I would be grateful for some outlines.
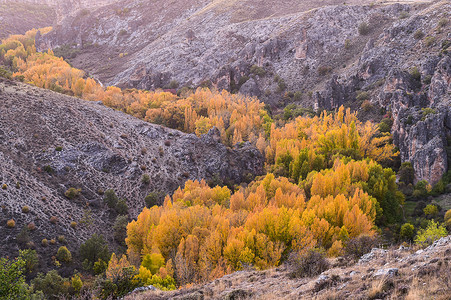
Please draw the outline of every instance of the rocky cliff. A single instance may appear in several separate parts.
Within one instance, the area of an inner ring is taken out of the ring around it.
[[[107,84],[148,89],[167,87],[175,83],[184,86],[210,85],[214,87],[257,96],[267,103],[281,107],[291,102],[318,109],[334,109],[344,104],[358,108],[363,100],[371,100],[374,110],[374,119],[379,121],[387,110],[394,119],[393,133],[403,161],[411,161],[415,167],[416,180],[425,179],[435,184],[449,166],[446,151],[449,129],[449,51],[450,43],[449,1],[404,1],[381,3],[356,1],[341,5],[338,1],[304,2],[285,0],[281,2],[263,1],[225,1],[191,0],[177,3],[126,1],[66,17],[55,30],[37,40],[37,49],[57,48],[62,46],[77,47],[82,51],[71,62]]]
[[[95,102],[89,102],[29,86],[0,79],[0,98],[2,102],[0,113],[0,215],[0,239],[5,242],[0,245],[0,254],[4,256],[16,250],[15,238],[23,227],[34,222],[35,229],[29,234],[36,245],[44,238],[49,240],[64,235],[72,249],[77,249],[80,242],[94,233],[103,233],[112,242],[112,225],[116,215],[103,204],[103,192],[109,189],[115,190],[119,197],[127,200],[130,217],[136,217],[145,205],[144,197],[151,192],[171,193],[189,179],[203,179],[229,183],[241,183],[262,172],[263,158],[259,151],[247,144],[237,149],[229,149],[219,142],[219,133],[213,129],[206,135],[199,137],[144,122]],[[71,188],[79,189],[81,193],[73,198],[65,193]],[[13,218],[16,223],[15,229],[7,229],[6,221]],[[76,228],[71,227],[71,222],[79,223]],[[46,251],[41,246],[38,251]]]

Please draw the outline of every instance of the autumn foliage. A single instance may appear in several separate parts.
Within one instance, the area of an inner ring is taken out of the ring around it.
[[[126,240],[130,256],[144,256],[155,253],[161,254],[165,261],[174,266],[175,276],[180,284],[212,279],[225,274],[251,265],[261,269],[278,265],[291,250],[300,251],[316,247],[322,247],[327,249],[340,247],[348,239],[364,234],[375,235],[374,221],[376,217],[377,203],[375,199],[358,188],[350,195],[328,195],[324,197],[316,195],[307,201],[303,190],[285,178],[275,178],[274,174],[269,174],[247,187],[233,193],[226,187],[211,188],[204,182],[188,181],[183,189],[178,189],[172,197],[167,196],[164,205],[160,207],[145,208],[136,221],[131,222],[127,227],[128,236]]]
[[[123,90],[113,86],[105,88],[95,80],[86,76],[83,71],[72,67],[62,58],[56,57],[52,50],[40,53],[35,51],[34,40],[37,30],[32,30],[23,35],[16,35],[4,40],[0,48],[0,61],[11,67],[15,71],[13,76],[22,77],[25,81],[40,87],[94,101],[102,101],[105,105],[130,114],[138,118],[168,127],[199,135],[207,133],[214,125],[220,130],[223,143],[231,146],[244,141],[249,141],[255,144],[258,140],[262,141],[269,133],[272,121],[264,109],[264,104],[255,98],[232,94],[226,91],[218,92],[202,89],[186,93],[182,97],[160,90],[155,92],[132,89]],[[47,32],[51,28],[41,29],[41,33]]]

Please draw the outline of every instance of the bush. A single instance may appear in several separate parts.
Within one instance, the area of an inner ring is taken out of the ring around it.
[[[70,251],[64,246],[62,246],[58,249],[56,257],[60,262],[68,263],[72,261],[72,255]]]
[[[368,23],[365,22],[361,23],[358,27],[358,31],[360,35],[366,35],[370,33],[370,31],[371,31],[369,26]]]
[[[20,247],[26,247],[27,243],[29,243],[30,242],[29,231],[28,227],[24,226],[21,230],[19,234],[17,235],[16,240]]]
[[[417,30],[414,34],[414,38],[418,40],[422,39],[425,35],[424,32],[419,29],[420,30]]]
[[[27,226],[28,230],[30,231],[34,231],[36,228],[36,226],[34,222],[30,222]]]
[[[108,190],[106,190],[104,194],[104,199],[103,199],[106,204],[110,209],[114,209],[116,206],[119,200],[119,199],[114,191],[115,190],[110,189]]]
[[[251,73],[257,75],[261,77],[265,75],[266,73],[266,71],[261,67],[257,65],[253,65],[250,70]]]
[[[33,291],[41,291],[45,294],[46,298],[52,300],[56,300],[65,295],[68,294],[70,285],[67,280],[61,277],[56,270],[52,270],[45,274],[39,273],[36,278],[32,281]]]
[[[390,118],[384,118],[379,125],[379,131],[382,133],[390,133],[393,125],[393,120]]]
[[[415,177],[414,168],[413,168],[411,163],[409,162],[405,162],[403,163],[402,163],[400,168],[398,172],[399,177],[399,181],[403,182],[406,184],[413,184],[414,179]]]
[[[445,214],[444,218],[445,226],[448,226],[446,227],[451,228],[451,209],[449,210],[445,213]]]
[[[41,244],[43,247],[47,247],[49,243],[49,241],[48,240],[44,238],[43,240],[42,238]]]
[[[58,218],[56,216],[52,216],[50,219],[50,223],[55,224],[58,222]]]
[[[7,227],[10,228],[14,228],[16,224],[16,222],[12,219],[11,219],[7,221]]]
[[[36,271],[38,267],[39,263],[39,258],[37,253],[35,250],[27,249],[25,250],[20,250],[19,253],[19,258],[23,260],[24,262],[25,274],[30,274]]]
[[[7,184],[3,184],[2,187],[3,190],[6,190],[7,188]]]
[[[31,209],[27,206],[23,206],[22,208],[22,212],[24,213],[28,213],[30,210]]]
[[[0,257],[0,299],[28,299],[28,292],[26,288],[24,274],[25,262],[20,257],[10,262],[7,258]]]
[[[126,199],[120,199],[117,204],[115,209],[118,214],[120,215],[124,215],[128,214],[128,206],[126,202]]]
[[[415,235],[415,229],[413,225],[409,223],[406,223],[402,225],[400,231],[400,236],[402,240],[404,240],[411,241]]]
[[[426,206],[423,211],[426,216],[433,217],[437,216],[439,210],[437,206],[432,204],[430,204]]]
[[[117,217],[113,226],[114,234],[114,239],[120,244],[125,246],[125,239],[127,236],[127,230],[126,228],[128,224],[128,216],[122,215],[124,216],[119,216]]]
[[[371,251],[372,248],[376,247],[378,242],[378,238],[365,235],[363,235],[349,240],[345,243],[345,247],[344,250],[345,256],[351,257],[355,259],[359,258],[365,254]]]
[[[64,235],[59,235],[57,239],[58,239],[58,242],[63,244],[66,243],[66,240]]]
[[[75,294],[79,294],[83,286],[83,283],[79,275],[77,274],[75,274],[71,279],[71,286]]]
[[[142,177],[141,182],[142,180],[142,183],[147,185],[148,184],[150,183],[150,176],[147,174],[143,174]]]
[[[66,191],[64,195],[69,199],[71,199],[71,200],[79,196],[81,192],[81,189],[77,189],[72,187],[70,188]]]
[[[77,222],[73,221],[70,223],[71,228],[75,229],[77,226]]]
[[[329,73],[332,69],[331,67],[327,66],[320,66],[318,69],[318,75],[323,76],[324,76]]]
[[[84,266],[88,270],[92,270],[94,263],[100,259],[104,261],[109,261],[110,255],[105,239],[101,235],[94,234],[93,236],[82,244],[80,246],[79,252],[81,260]]]
[[[303,253],[294,253],[290,256],[289,263],[289,267],[291,268],[290,275],[293,278],[311,277],[318,275],[329,268],[329,264],[323,253],[317,249],[310,249]]]
[[[150,208],[154,206],[159,204],[159,194],[155,192],[151,192],[146,196],[144,200],[146,205],[146,207]]]
[[[97,259],[99,260],[95,262],[92,269],[94,274],[97,275],[99,275],[105,272],[108,266],[108,264],[104,261],[101,259]]]
[[[368,92],[364,91],[360,91],[360,93],[359,91],[356,97],[356,100],[360,101],[369,100],[370,98],[370,94]],[[370,101],[369,104],[371,105]],[[363,107],[363,104],[362,105]]]
[[[440,239],[441,237],[445,237],[449,234],[448,233],[445,227],[437,222],[436,223],[433,220],[429,221],[427,226],[425,229],[421,229],[419,230],[415,239],[415,243],[421,247],[425,247],[431,245],[434,241]]]
[[[439,20],[438,26],[441,28],[445,27],[448,23],[449,20],[447,18],[443,18]]]
[[[364,100],[361,106],[361,107],[364,112],[368,112],[372,110],[373,106],[369,100]]]

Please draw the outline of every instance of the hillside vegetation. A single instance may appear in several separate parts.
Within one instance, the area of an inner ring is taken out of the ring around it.
[[[288,283],[298,295],[282,289],[287,298],[318,296],[323,289],[341,286],[335,298],[350,297],[345,286],[355,274],[366,273],[360,280],[372,279],[372,286],[368,293],[355,292],[360,296],[373,299],[394,295],[407,298],[426,293],[412,278],[394,279],[400,269],[406,272],[409,267],[400,263],[417,263],[423,248],[437,256],[427,269],[417,264],[419,278],[430,273],[449,290],[449,277],[437,274],[449,270],[448,261],[441,257],[450,250],[435,240],[447,235],[451,225],[451,209],[432,202],[432,197],[451,191],[451,171],[430,184],[425,180],[417,180],[411,162],[400,162],[400,152],[393,142],[401,133],[391,134],[391,127],[399,126],[400,107],[389,108],[381,122],[359,120],[358,113],[340,103],[317,111],[292,104],[277,114],[257,98],[237,93],[251,78],[230,82],[231,91],[219,90],[208,80],[199,84],[199,88],[182,87],[173,79],[164,89],[146,90],[105,86],[88,73],[71,66],[61,53],[76,48],[36,49],[37,40],[56,33],[48,27],[5,38],[0,46],[0,93],[4,101],[0,116],[0,194],[2,238],[8,242],[0,246],[1,255],[11,258],[0,258],[0,276],[4,276],[6,284],[0,286],[0,298],[29,299],[87,298],[118,299],[141,287],[158,288],[149,297],[198,297],[248,298],[265,296],[254,289],[232,291],[219,287],[207,291],[196,287],[213,281],[219,284],[237,285],[236,278],[252,281],[274,272]],[[335,274],[347,264],[342,260],[355,261],[368,252],[358,263],[372,262],[377,268],[386,258],[397,270],[361,268],[352,275]],[[438,114],[433,108],[423,108],[419,127],[440,120],[440,134],[446,134],[447,111]],[[389,252],[404,260],[395,262],[388,254],[376,262],[377,251],[370,248],[405,242],[403,248]],[[193,17],[224,13],[225,1],[212,1]],[[401,72],[385,81],[397,85],[407,75],[406,85],[414,84],[419,72],[413,68],[408,75]],[[360,91],[361,111],[373,114],[369,92]],[[321,275],[314,284],[304,281],[296,287],[294,279]],[[252,65],[252,74],[264,77],[267,72],[262,66]],[[280,17],[286,14],[287,0],[272,12]],[[281,95],[286,88],[283,78],[274,75]],[[285,92],[284,99],[300,99],[302,93]],[[408,95],[412,101],[424,100],[419,92]],[[439,298],[447,294],[434,285],[433,293]],[[126,7],[114,13],[120,16],[131,13]],[[446,76],[444,71],[434,79],[439,85]],[[388,13],[398,13],[398,8],[389,6]],[[239,8],[241,3],[233,1],[227,4]],[[349,286],[368,288],[354,282]],[[180,288],[186,291],[162,293]],[[297,10],[310,8],[308,2]],[[414,284],[402,289],[398,284]],[[255,14],[257,19],[270,16]]]

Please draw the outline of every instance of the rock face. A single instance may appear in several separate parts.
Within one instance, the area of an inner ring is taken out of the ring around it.
[[[416,179],[436,183],[448,167],[446,136],[450,133],[449,100],[450,75],[449,60],[449,12],[451,8],[449,1],[424,2],[407,4],[373,5],[372,1],[351,1],[345,6],[337,1],[328,1],[301,3],[290,0],[278,1],[276,6],[270,1],[245,1],[235,2],[192,0],[168,4],[162,0],[147,3],[129,0],[67,16],[48,34],[37,39],[37,48],[42,50],[75,43],[82,53],[71,60],[72,64],[87,71],[90,75],[107,84],[144,89],[166,88],[174,80],[182,86],[206,85],[255,96],[269,104],[281,107],[293,101],[306,107],[333,110],[342,105],[361,106],[356,97],[362,91],[367,92],[373,105],[391,113],[394,123],[392,131],[396,145],[400,148],[402,161],[411,161],[415,167]],[[432,108],[437,114],[425,116],[424,108]],[[295,100],[287,91],[298,92]],[[420,74],[411,75],[413,66]]]
[[[39,230],[33,233],[33,242],[40,243],[43,238],[50,239],[63,234],[73,248],[93,233],[102,233],[111,240],[111,227],[116,215],[104,206],[102,192],[111,189],[115,190],[120,198],[127,199],[130,217],[136,217],[145,205],[144,197],[151,192],[171,193],[189,179],[202,179],[220,181],[231,184],[243,182],[262,172],[264,159],[259,151],[249,145],[244,145],[238,149],[229,149],[219,142],[218,129],[213,129],[206,135],[199,137],[144,122],[95,102],[89,102],[29,86],[0,79],[0,96],[3,105],[0,114],[0,186],[5,185],[6,189],[0,189],[0,228],[6,228],[6,220],[15,219],[16,229],[0,230],[0,239],[7,242],[0,244],[0,254],[4,256],[15,249],[8,248],[16,244],[13,240],[23,226],[33,221]],[[81,195],[72,199],[66,198],[65,193],[69,188],[81,189]],[[51,225],[49,221],[52,216],[59,218],[57,224]],[[21,211],[24,206],[31,208],[28,214]],[[72,221],[80,223],[75,229],[70,226]]]

